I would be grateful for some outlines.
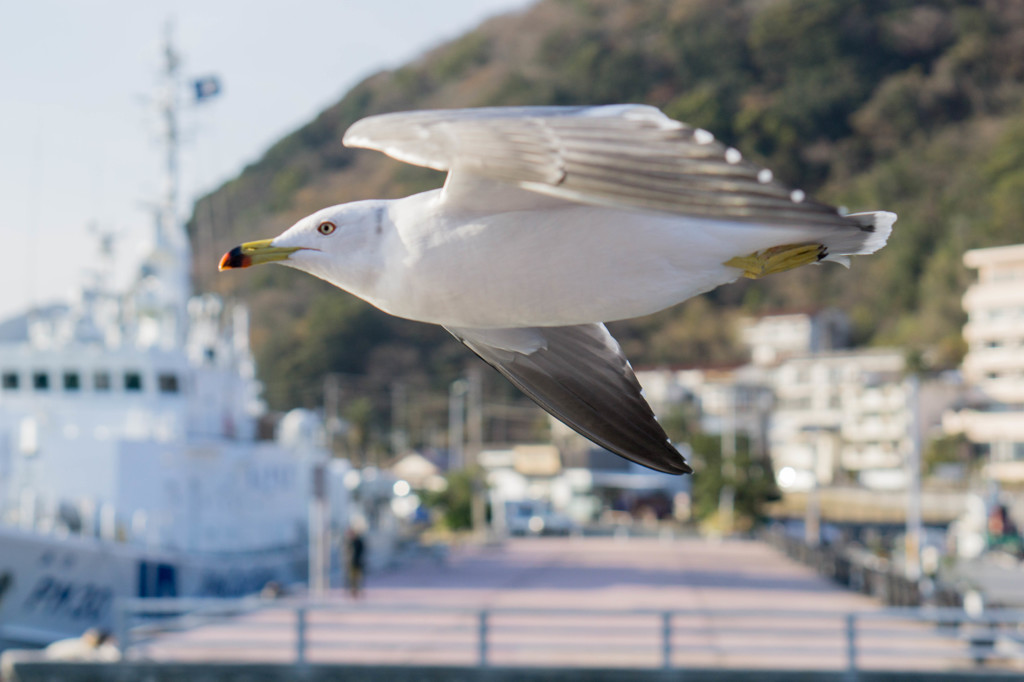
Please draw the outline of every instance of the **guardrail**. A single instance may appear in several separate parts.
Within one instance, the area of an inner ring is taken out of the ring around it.
[[[915,607],[927,602],[930,606],[958,608],[962,606],[962,597],[956,586],[938,583],[932,580],[925,581],[930,588],[923,594],[922,581],[910,579],[892,568],[888,561],[872,556],[865,551],[855,552],[846,547],[825,545],[809,546],[801,539],[790,536],[778,531],[770,531],[762,534],[762,539],[796,561],[812,567],[820,574],[849,589],[876,598],[887,606],[904,607]]]
[[[119,602],[118,638],[127,659],[275,662],[280,663],[345,663],[434,664],[476,666],[585,666],[677,669],[690,668],[732,668],[845,670],[853,680],[861,670],[944,670],[977,667],[1024,669],[1024,612],[998,611],[974,617],[954,608],[896,608],[870,611],[828,612],[810,610],[664,609],[549,609],[502,607],[478,609],[437,606],[243,600],[143,599]]]

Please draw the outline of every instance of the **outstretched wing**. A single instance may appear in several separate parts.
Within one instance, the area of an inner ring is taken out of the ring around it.
[[[612,105],[596,107],[523,107],[401,112],[372,116],[354,123],[343,137],[347,146],[375,149],[404,162],[450,171],[446,189],[454,189],[461,183],[486,179],[581,203],[673,213],[718,219],[798,226],[828,226],[863,229],[857,222],[840,215],[835,208],[809,200],[800,191],[791,191],[773,179],[771,172],[743,159],[741,153],[716,141],[709,132],[672,120],[653,107],[642,105]]]
[[[618,344],[602,323],[571,326],[495,329],[448,328],[449,332],[496,369],[545,410],[578,432],[604,448],[642,465],[671,474],[691,473],[692,469],[670,442],[641,393],[641,387]]]

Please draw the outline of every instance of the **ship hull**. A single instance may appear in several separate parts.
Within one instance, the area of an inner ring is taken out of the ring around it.
[[[190,554],[161,551],[89,537],[48,535],[0,525],[0,648],[43,646],[58,639],[77,636],[90,627],[114,630],[117,600],[126,598],[143,597],[232,597],[257,592],[270,581],[287,585],[303,579],[306,568],[306,548],[288,547],[266,551],[210,554]]]

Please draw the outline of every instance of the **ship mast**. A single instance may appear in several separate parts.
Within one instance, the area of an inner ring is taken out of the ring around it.
[[[141,346],[183,347],[187,331],[187,304],[191,293],[189,241],[180,217],[179,206],[179,86],[180,57],[173,43],[173,26],[169,21],[165,26],[159,87],[156,105],[160,121],[160,135],[163,148],[162,185],[160,199],[154,207],[154,248],[142,262],[133,296],[138,325],[137,344]]]
[[[178,77],[180,65],[180,58],[173,44],[173,25],[168,21],[165,27],[165,35],[163,47],[163,82],[158,105],[162,126],[162,134],[165,150],[163,199],[160,209],[160,216],[157,222],[157,245],[169,244],[187,240],[184,234],[180,235],[175,234],[180,228],[178,217],[179,172],[178,161],[179,134],[177,117],[178,105]]]

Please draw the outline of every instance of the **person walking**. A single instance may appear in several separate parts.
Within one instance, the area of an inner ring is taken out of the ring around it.
[[[363,587],[365,562],[365,543],[361,533],[353,528],[349,528],[346,533],[346,540],[345,547],[346,551],[347,581],[351,596],[356,600],[361,596]]]

